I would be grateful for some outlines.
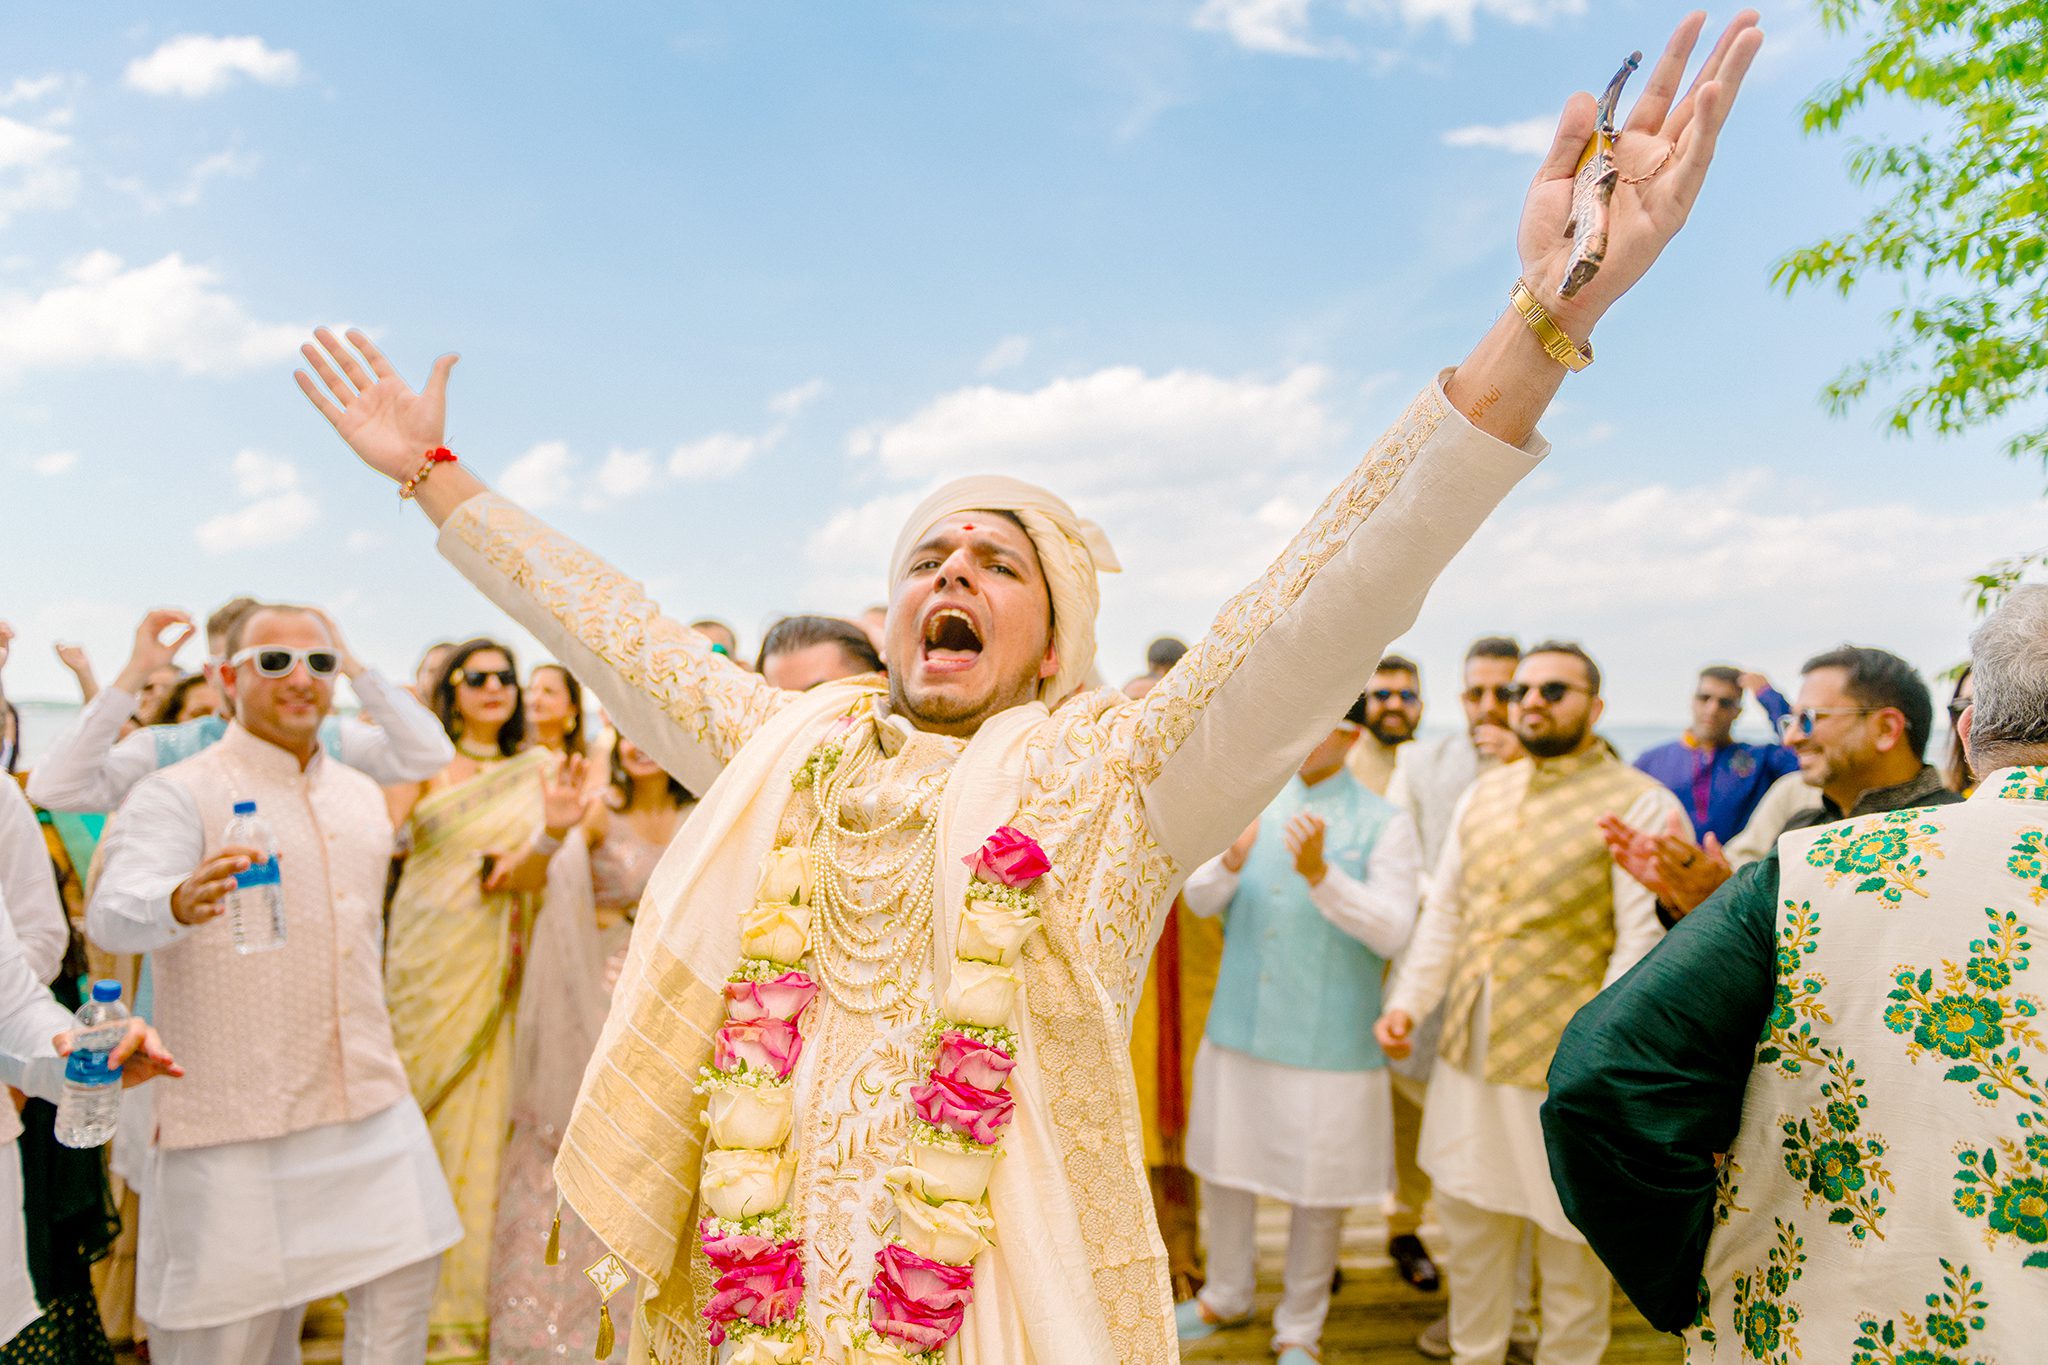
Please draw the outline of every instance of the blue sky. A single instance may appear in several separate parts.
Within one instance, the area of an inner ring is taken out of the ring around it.
[[[409,376],[457,349],[449,437],[468,462],[649,583],[673,613],[731,618],[749,645],[786,610],[856,610],[881,596],[880,561],[901,510],[945,473],[997,468],[1041,478],[1106,524],[1129,570],[1106,591],[1104,671],[1121,678],[1156,631],[1191,633],[1266,560],[1409,396],[1484,331],[1513,279],[1512,224],[1544,128],[1571,89],[1600,84],[1632,45],[1654,53],[1682,8],[1611,0],[1174,0],[838,5],[445,4],[386,14],[276,5],[7,7],[0,43],[0,613],[22,631],[6,684],[14,696],[65,696],[51,641],[82,638],[109,675],[141,610],[167,602],[200,611],[239,591],[332,604],[364,653],[402,674],[424,641],[503,624],[433,553],[424,521],[357,465],[290,383],[296,341],[316,322],[368,326]],[[1597,365],[1570,383],[1544,427],[1557,449],[1453,568],[1410,637],[1434,704],[1449,708],[1461,643],[1479,631],[1580,635],[1606,665],[1616,719],[1681,718],[1694,664],[1725,658],[1790,678],[1803,655],[1847,637],[1897,648],[1932,670],[1961,656],[1968,571],[2048,540],[2037,474],[2002,461],[1994,433],[1941,444],[1880,436],[1875,409],[1829,419],[1816,392],[1876,336],[1889,285],[1853,300],[1773,292],[1769,266],[1789,249],[1855,221],[1867,200],[1841,173],[1847,142],[1800,135],[1797,103],[1850,58],[1801,5],[1764,5],[1767,41],[1693,221],[1662,265],[1600,328]]]

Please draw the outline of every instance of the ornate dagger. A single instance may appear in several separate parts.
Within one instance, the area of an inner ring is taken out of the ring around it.
[[[1614,154],[1616,136],[1615,115],[1621,92],[1631,73],[1639,67],[1642,53],[1631,53],[1606,88],[1598,103],[1596,129],[1580,161],[1573,188],[1572,211],[1564,231],[1573,238],[1573,248],[1557,295],[1570,299],[1597,274],[1607,249],[1610,203],[1618,175]]]

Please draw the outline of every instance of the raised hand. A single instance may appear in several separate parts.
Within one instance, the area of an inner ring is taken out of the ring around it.
[[[137,627],[130,656],[114,683],[115,687],[132,695],[140,692],[152,673],[161,668],[174,664],[176,655],[196,635],[197,629],[188,613],[174,609],[156,609],[147,613]]]
[[[583,821],[588,813],[592,797],[588,782],[589,768],[581,755],[570,755],[543,778],[543,809],[545,830],[549,836],[558,839]]]
[[[340,672],[347,677],[354,680],[363,670],[363,665],[358,657],[353,654],[333,617],[325,608],[313,607],[309,611],[322,623],[339,658]]]
[[[325,393],[303,369],[293,372],[299,387],[357,455],[373,469],[400,483],[417,473],[426,451],[443,445],[447,376],[459,357],[450,353],[435,360],[424,388],[416,394],[397,373],[382,352],[359,330],[349,329],[346,346],[328,329],[319,327],[301,352],[325,386]]]
[[[1666,888],[1657,894],[1664,903],[1682,913],[1688,913],[1700,905],[1734,875],[1716,836],[1710,832],[1702,845],[1695,845],[1685,834],[1675,831],[1657,840],[1658,876]]]
[[[1578,162],[1596,127],[1595,100],[1589,93],[1574,94],[1565,105],[1552,146],[1528,193],[1517,237],[1523,270],[1541,304],[1572,337],[1583,340],[1603,313],[1645,273],[1687,220],[1713,158],[1717,138],[1762,41],[1756,11],[1745,10],[1729,24],[1682,98],[1677,98],[1684,71],[1706,19],[1703,11],[1688,15],[1673,34],[1618,137],[1614,154],[1620,175],[1610,204],[1608,246],[1598,273],[1569,301],[1555,294],[1573,245],[1566,231]]]
[[[1636,829],[1612,813],[1600,816],[1599,828],[1611,858],[1625,873],[1669,905],[1669,887],[1664,878],[1659,857],[1659,836],[1653,832]],[[1666,832],[1674,833],[1682,816],[1673,811]]]

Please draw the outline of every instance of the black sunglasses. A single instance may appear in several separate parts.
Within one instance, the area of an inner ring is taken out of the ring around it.
[[[1590,691],[1586,687],[1561,680],[1551,680],[1535,686],[1518,682],[1508,686],[1508,701],[1517,704],[1523,703],[1533,691],[1546,703],[1554,705],[1563,701],[1566,696],[1575,691]]]
[[[1494,685],[1490,690],[1495,701],[1505,705],[1516,699],[1515,684]],[[1476,703],[1484,699],[1490,689],[1482,686],[1473,686],[1466,689],[1463,694],[1464,700],[1469,703]]]
[[[1704,693],[1697,693],[1694,700],[1698,702],[1711,703],[1720,709],[1729,710],[1737,710],[1742,706],[1742,700],[1738,697],[1725,697]]]
[[[1959,721],[1961,717],[1973,703],[1973,698],[1969,697],[1953,698],[1947,704],[1947,709],[1952,721]]]
[[[1413,689],[1382,689],[1373,689],[1368,695],[1374,700],[1385,703],[1398,698],[1404,703],[1412,705],[1419,700],[1419,693]]]
[[[459,676],[463,683],[472,688],[483,688],[492,678],[507,688],[514,688],[517,682],[516,673],[512,668],[491,671],[477,670],[465,670]]]

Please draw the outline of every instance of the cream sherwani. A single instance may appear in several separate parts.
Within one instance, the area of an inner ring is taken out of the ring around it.
[[[704,1100],[692,1088],[722,1014],[722,984],[739,959],[739,917],[792,803],[791,774],[843,718],[893,731],[862,795],[878,819],[902,810],[934,767],[950,776],[912,825],[937,824],[934,943],[915,971],[907,1017],[840,1018],[822,995],[805,1021],[806,1046],[796,1077],[798,1183],[791,1203],[805,1244],[810,1358],[839,1362],[892,1213],[878,1176],[901,1160],[914,1057],[904,1054],[946,985],[968,854],[1004,823],[1031,831],[1054,867],[1040,895],[1045,932],[1026,947],[1013,1093],[1017,1108],[989,1194],[997,1244],[977,1261],[974,1303],[946,1359],[966,1365],[1158,1365],[1178,1359],[1163,1252],[1151,1213],[1126,1036],[1151,947],[1173,895],[1190,870],[1228,845],[1350,705],[1387,643],[1408,628],[1436,574],[1547,448],[1538,437],[1516,450],[1480,433],[1449,407],[1438,383],[1419,396],[1258,581],[1225,605],[1209,635],[1141,702],[1105,690],[1080,693],[1050,713],[1038,702],[1001,712],[965,743],[912,734],[889,715],[875,680],[830,684],[800,695],[777,692],[667,617],[624,575],[493,494],[470,499],[445,522],[442,552],[601,696],[619,729],[706,798],[651,879],[622,981],[555,1170],[563,1194],[610,1248],[648,1281],[634,1342],[663,1363],[714,1360],[699,1314],[711,1280],[696,1241]]]

